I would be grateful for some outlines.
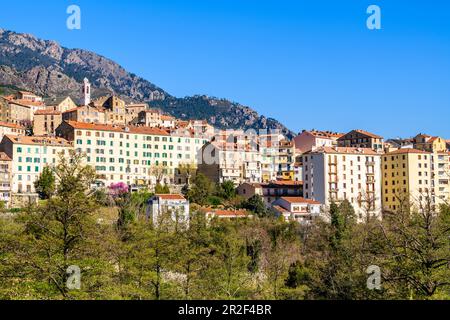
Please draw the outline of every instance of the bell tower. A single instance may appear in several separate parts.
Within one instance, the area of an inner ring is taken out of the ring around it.
[[[83,92],[84,96],[84,105],[88,106],[91,102],[91,85],[88,79],[86,78],[84,78]]]

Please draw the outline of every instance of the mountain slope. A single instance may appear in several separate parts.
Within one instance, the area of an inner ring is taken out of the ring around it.
[[[174,97],[150,82],[133,74],[128,72],[118,64],[104,57],[85,50],[64,48],[54,41],[42,40],[28,34],[21,34],[0,29],[0,85],[14,86],[35,92],[45,96],[69,95],[79,102],[82,97],[82,80],[86,77],[90,80],[93,86],[92,93],[94,97],[110,94],[115,94],[127,101],[142,102],[148,102],[151,106],[158,107],[170,114],[182,119],[206,119],[212,124],[220,128],[240,128],[244,129],[253,128],[257,129],[261,128],[278,129],[289,136],[293,134],[278,121],[261,116],[248,107],[227,100],[200,96],[181,98]],[[156,95],[163,98],[154,100]]]

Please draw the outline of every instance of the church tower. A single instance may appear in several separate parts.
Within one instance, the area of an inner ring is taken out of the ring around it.
[[[91,85],[88,79],[86,78],[84,78],[83,92],[84,96],[84,105],[88,106],[91,102]]]

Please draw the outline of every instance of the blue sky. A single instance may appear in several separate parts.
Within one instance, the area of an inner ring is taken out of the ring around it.
[[[176,96],[203,94],[227,98],[252,107],[262,114],[278,119],[294,131],[311,128],[344,132],[357,128],[369,130],[387,137],[410,136],[420,132],[450,137],[450,1],[442,0],[353,0],[337,1],[308,0],[144,0],[110,1],[67,0],[39,1],[24,0],[20,1],[2,1],[0,16],[0,28],[30,33],[42,38],[55,40],[67,47],[89,49],[114,60],[129,70],[147,79]],[[82,11],[82,29],[71,31],[66,28],[66,8],[71,4],[78,4]],[[379,5],[382,15],[382,30],[371,31],[366,28],[366,8],[372,4]]]

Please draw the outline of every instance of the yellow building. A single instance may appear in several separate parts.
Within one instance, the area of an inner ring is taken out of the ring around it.
[[[432,195],[434,191],[433,186],[432,165],[433,161],[431,153],[425,151],[414,149],[400,149],[382,156],[382,189],[383,209],[390,211],[395,211],[399,209],[402,202],[408,200],[413,204],[417,205],[426,200],[427,195]]]
[[[447,147],[446,140],[440,137],[434,137],[424,134],[418,134],[414,139],[414,148],[425,151],[432,152],[443,152],[447,150]]]

